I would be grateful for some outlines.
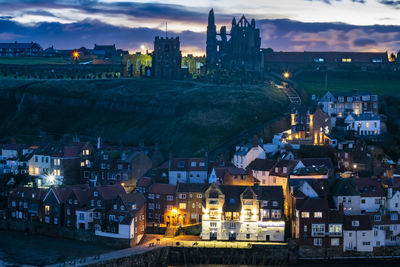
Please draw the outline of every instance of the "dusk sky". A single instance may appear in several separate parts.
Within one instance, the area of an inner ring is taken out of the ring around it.
[[[93,48],[94,44],[115,44],[119,48],[127,49],[131,52],[153,48],[153,40],[155,35],[164,35],[165,24],[167,20],[169,36],[180,36],[183,53],[203,54],[205,50],[205,35],[208,12],[213,7],[216,15],[217,28],[222,25],[230,25],[233,16],[240,17],[243,13],[248,19],[255,18],[261,32],[263,48],[270,47],[277,51],[331,50],[378,51],[398,52],[400,48],[400,0],[260,0],[177,0],[151,1],[74,0],[70,1],[40,0],[0,0],[0,42],[9,42],[14,41],[25,42],[36,41],[45,48],[53,44],[58,49],[78,48],[82,46]]]

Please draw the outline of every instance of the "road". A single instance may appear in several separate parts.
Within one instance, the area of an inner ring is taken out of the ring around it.
[[[255,245],[278,246],[286,246],[287,243],[280,242],[276,243],[272,242],[242,242],[220,241],[201,241],[199,236],[178,236],[174,238],[166,238],[161,235],[147,235],[144,240],[140,245],[130,248],[114,251],[91,257],[80,258],[70,261],[49,265],[46,267],[73,267],[84,266],[103,262],[115,259],[127,257],[143,253],[162,247],[184,247],[189,248],[193,247],[206,248],[231,248],[248,249]]]

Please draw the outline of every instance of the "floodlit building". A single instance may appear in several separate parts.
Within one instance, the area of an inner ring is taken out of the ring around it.
[[[285,230],[284,209],[284,200],[281,186],[219,186],[212,183],[206,191],[203,202],[203,214],[201,238],[204,240],[257,241],[284,241]]]

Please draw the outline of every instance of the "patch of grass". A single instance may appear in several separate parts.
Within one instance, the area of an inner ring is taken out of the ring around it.
[[[359,91],[369,91],[378,95],[393,94],[400,94],[400,72],[354,72],[350,71],[346,72],[328,72],[327,76],[328,78],[327,88],[329,91],[340,92],[347,92],[356,89]],[[325,87],[325,78],[326,72],[303,72],[293,77],[292,80],[294,81],[309,94],[315,94],[319,96],[323,95],[326,92]]]
[[[0,64],[21,64],[25,65],[46,64],[70,64],[74,63],[69,59],[67,58],[57,57],[9,57],[1,57],[0,60]]]

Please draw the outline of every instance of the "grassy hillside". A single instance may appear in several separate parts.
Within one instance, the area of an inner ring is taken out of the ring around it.
[[[389,94],[400,94],[400,72],[390,72],[328,72],[328,79],[327,88],[328,90],[341,92],[346,91],[350,91],[356,89],[360,91],[369,91],[380,95]],[[325,91],[325,72],[303,72],[291,78],[301,87],[305,89],[308,94],[324,95]]]
[[[9,99],[1,98],[0,121],[0,138],[8,138],[14,136],[27,140],[43,131],[55,134],[69,133],[95,137],[100,136],[111,142],[135,145],[142,139],[148,144],[158,143],[164,152],[172,151],[177,155],[184,155],[201,154],[215,148],[226,139],[236,135],[242,131],[275,118],[284,113],[288,105],[286,97],[278,90],[267,85],[246,87],[211,85],[188,82],[171,82],[152,80],[144,80],[122,79],[120,80],[70,81],[60,80],[36,81],[0,80],[0,89],[14,92],[28,92],[40,96],[53,96],[69,98],[89,99],[89,104],[78,106],[47,104],[25,104],[21,112],[17,111],[17,102]],[[123,112],[110,108],[94,108],[90,103],[99,100],[111,100],[120,101],[138,101],[142,103],[157,103],[169,106],[175,110],[174,115],[154,114],[149,114],[145,112]]]

